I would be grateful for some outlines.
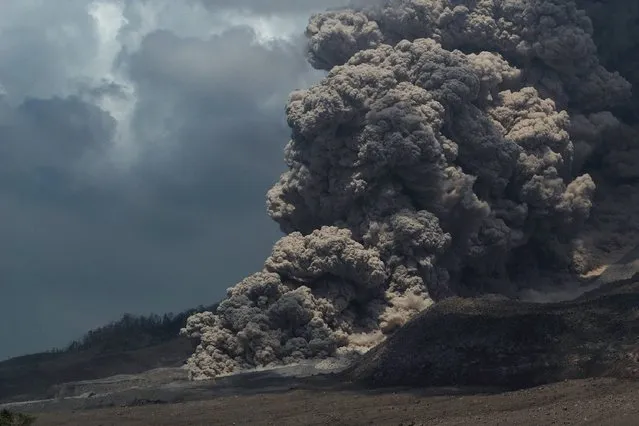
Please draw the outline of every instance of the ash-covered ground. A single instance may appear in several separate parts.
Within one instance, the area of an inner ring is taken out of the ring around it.
[[[188,370],[180,368],[155,369],[142,374],[117,376],[62,384],[54,388],[51,399],[0,404],[0,409],[36,414],[41,425],[84,424],[88,425],[197,424],[383,424],[396,425],[403,422],[418,424],[534,424],[556,422],[601,425],[636,424],[639,376],[639,275],[637,250],[625,262],[613,265],[598,279],[607,283],[573,301],[538,304],[512,300],[495,295],[478,298],[450,298],[419,314],[381,344],[357,359],[310,360],[273,368],[259,368],[217,377],[213,380],[190,381]]]
[[[574,298],[585,291],[587,283],[639,242],[637,187],[637,126],[636,61],[639,8],[624,1],[506,0],[392,0],[355,2],[352,7],[311,16],[306,32],[308,63],[327,72],[319,84],[292,93],[285,111],[292,135],[284,153],[288,169],[267,195],[267,211],[287,235],[277,242],[263,269],[228,290],[228,297],[215,312],[193,315],[182,332],[201,342],[187,364],[193,378],[204,379],[247,369],[366,352],[432,304],[453,296],[475,296],[490,293],[539,301]]]

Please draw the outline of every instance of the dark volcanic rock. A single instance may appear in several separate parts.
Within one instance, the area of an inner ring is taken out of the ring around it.
[[[345,372],[349,379],[374,386],[489,385],[520,388],[572,378],[607,376],[639,378],[639,282],[626,281],[609,284],[574,301],[548,304],[533,304],[491,297],[475,299],[452,298],[441,302],[419,315],[378,346],[369,352],[355,365]]]

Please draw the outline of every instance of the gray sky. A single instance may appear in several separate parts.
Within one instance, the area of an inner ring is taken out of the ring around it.
[[[0,304],[0,359],[63,345],[92,328],[116,319],[123,313],[175,312],[200,304],[209,304],[223,297],[225,289],[261,267],[280,231],[265,213],[265,193],[284,169],[282,150],[289,137],[283,110],[289,91],[308,86],[322,76],[305,64],[301,35],[310,12],[341,4],[342,0],[2,0],[0,15]]]

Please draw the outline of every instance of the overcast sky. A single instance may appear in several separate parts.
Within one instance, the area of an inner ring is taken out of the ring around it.
[[[120,317],[124,313],[163,313],[215,302],[224,295],[225,289],[261,267],[280,231],[265,213],[265,193],[284,169],[282,150],[289,134],[283,113],[289,91],[310,85],[322,76],[304,62],[302,33],[310,12],[341,4],[342,0],[1,0],[0,11],[0,359],[64,345],[90,329]]]

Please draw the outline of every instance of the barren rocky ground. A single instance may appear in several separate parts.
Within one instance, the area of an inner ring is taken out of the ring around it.
[[[588,379],[565,382],[526,390],[501,393],[488,393],[471,389],[434,388],[418,390],[387,389],[382,391],[366,390],[299,389],[291,391],[217,397],[209,400],[138,406],[104,408],[87,410],[39,413],[36,425],[70,425],[103,426],[156,425],[160,426],[201,425],[529,425],[598,425],[631,426],[639,423],[639,383],[621,381],[614,379]]]

